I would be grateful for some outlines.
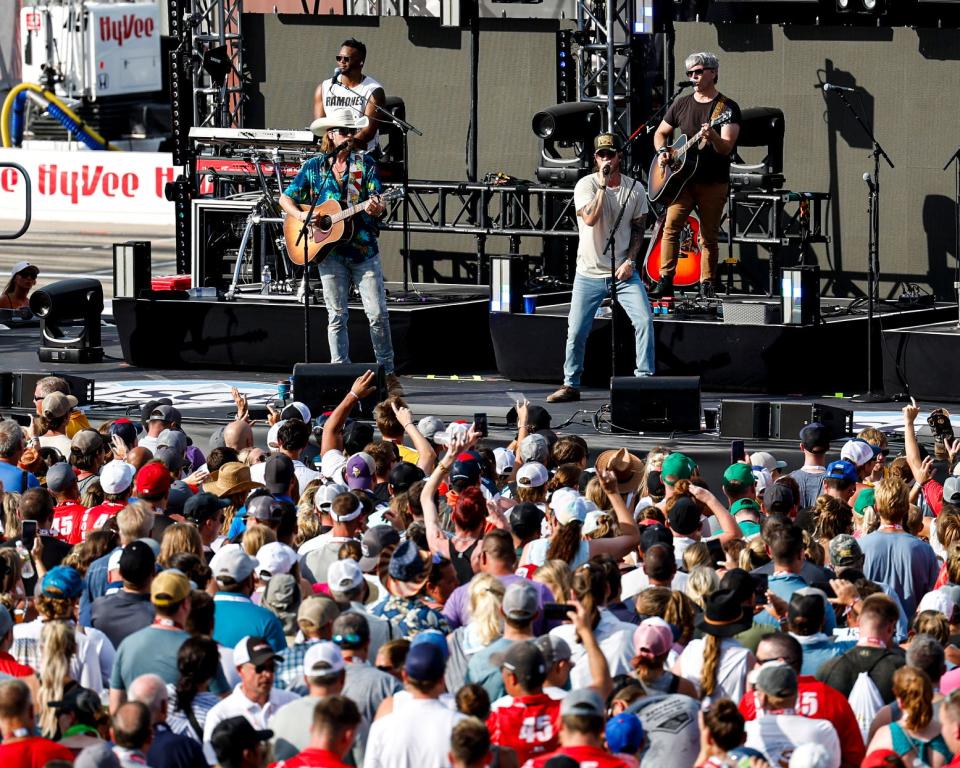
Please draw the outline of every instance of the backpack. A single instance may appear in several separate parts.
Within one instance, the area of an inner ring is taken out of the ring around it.
[[[884,702],[875,683],[869,676],[876,664],[886,656],[885,654],[874,661],[868,669],[859,673],[848,698],[850,706],[857,721],[865,744],[869,742],[868,738],[871,724],[880,709],[884,706]]]

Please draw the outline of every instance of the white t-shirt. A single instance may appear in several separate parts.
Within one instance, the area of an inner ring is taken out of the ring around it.
[[[393,713],[371,723],[364,759],[364,768],[444,768],[449,764],[450,736],[453,728],[464,716],[434,699],[412,699],[397,709],[395,697]]]
[[[633,187],[633,179],[621,174],[619,187],[607,187],[600,218],[594,226],[587,226],[582,217],[577,216],[579,239],[576,273],[587,277],[600,278],[610,276],[610,258],[602,254],[612,227],[622,207],[627,208],[617,229],[615,241],[616,265],[620,264],[627,258],[631,236],[631,222],[644,215],[648,209],[644,187],[639,181]],[[593,173],[580,179],[574,187],[574,202],[576,210],[580,210],[593,199],[600,185],[597,174]]]
[[[791,714],[763,714],[746,723],[746,741],[744,746],[755,749],[763,753],[771,766],[787,765],[794,750],[803,743],[818,743],[824,746],[829,756],[828,768],[839,768],[841,751],[838,735],[833,725],[827,720],[809,718],[790,713]]]
[[[347,108],[357,110],[357,116],[365,114],[367,104],[375,90],[383,88],[382,84],[365,74],[361,83],[349,90],[339,83],[333,85],[332,78],[323,81],[321,85],[325,115],[329,116],[332,110]],[[378,145],[379,132],[375,132],[367,147],[368,152],[374,150]]]
[[[298,483],[299,491],[301,494],[310,482],[319,477],[319,473],[310,469],[301,461],[298,459],[293,461],[294,468]],[[258,462],[250,467],[251,480],[260,483],[264,483],[266,462]]]
[[[713,694],[708,698],[711,702],[721,698],[728,698],[736,702],[740,701],[746,689],[746,681],[750,666],[750,651],[733,638],[722,638],[720,658],[716,684]],[[693,639],[686,647],[679,658],[681,676],[693,682],[699,690],[704,659],[705,638]]]
[[[611,677],[632,672],[631,662],[634,654],[633,643],[633,634],[636,629],[636,625],[620,621],[611,613],[605,609],[600,609],[600,621],[594,629],[594,633],[601,651],[606,659]],[[570,676],[571,689],[586,687],[593,683],[585,650],[582,644],[577,642],[575,628],[570,624],[564,624],[551,630],[549,635],[561,638],[566,641],[571,650],[571,661],[573,665]]]
[[[645,589],[650,586],[649,578],[644,571],[642,565],[622,575],[621,580],[621,600],[627,600],[636,596]],[[671,590],[675,591],[684,592],[688,581],[688,574],[678,571],[674,575],[671,584]]]

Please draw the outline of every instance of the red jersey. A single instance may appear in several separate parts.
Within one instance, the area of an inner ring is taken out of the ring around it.
[[[21,768],[43,768],[49,762],[53,760],[62,760],[72,764],[76,756],[68,748],[53,741],[39,737],[31,736],[22,738],[5,741],[0,745],[0,763],[17,766]]]
[[[308,748],[289,759],[272,763],[268,768],[347,768],[336,754],[327,750],[315,748]]]
[[[55,507],[52,529],[58,537],[72,545],[81,542],[80,521],[86,508],[74,501],[68,501]]]
[[[522,768],[544,768],[548,760],[556,756],[566,756],[574,760],[583,768],[630,768],[629,764],[622,759],[600,748],[589,746],[571,746],[569,747],[562,747],[554,752],[534,758],[526,763]]]
[[[81,515],[79,524],[81,540],[85,541],[90,533],[101,528],[110,518],[115,516],[127,505],[123,502],[106,502],[88,509]]]
[[[796,713],[809,718],[826,720],[832,723],[837,732],[841,747],[841,768],[858,768],[865,757],[865,748],[859,726],[847,699],[834,688],[817,680],[813,676],[801,675],[798,679],[798,696]],[[749,690],[743,697],[739,705],[739,710],[747,722],[756,718],[756,704],[754,692]]]
[[[35,673],[31,667],[20,663],[9,653],[0,651],[0,673],[6,674],[15,677],[29,677]]]
[[[556,750],[559,746],[560,716],[560,700],[553,699],[545,694],[541,693],[528,696],[514,697],[510,704],[498,707],[488,716],[487,725],[492,744],[511,748],[516,751],[520,765],[532,757]]]

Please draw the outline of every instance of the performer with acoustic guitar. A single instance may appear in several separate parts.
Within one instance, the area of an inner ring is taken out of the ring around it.
[[[402,395],[402,388],[394,372],[394,357],[378,242],[378,218],[386,211],[380,196],[381,186],[375,161],[360,148],[353,147],[353,136],[369,124],[369,118],[350,108],[341,108],[313,121],[310,129],[322,137],[321,154],[307,160],[280,198],[280,205],[289,217],[284,229],[298,232],[313,200],[320,195],[313,222],[316,226],[307,243],[307,255],[304,259],[304,243],[286,234],[290,259],[307,267],[313,258],[320,259],[319,270],[328,321],[327,331],[331,362],[349,363],[348,306],[351,283],[357,285],[370,327],[371,337],[377,362],[384,367],[390,394]],[[340,219],[345,213],[352,227],[344,227]],[[333,201],[335,213],[331,213],[326,201]],[[325,244],[318,250],[317,241]]]
[[[672,296],[674,275],[681,234],[691,211],[696,207],[700,218],[700,240],[704,258],[701,263],[699,291],[702,297],[714,296],[719,249],[718,241],[721,219],[728,195],[730,157],[734,150],[739,132],[741,115],[739,106],[717,90],[719,60],[715,54],[702,52],[690,55],[685,59],[686,75],[694,82],[694,93],[675,100],[655,133],[654,145],[659,155],[652,175],[657,175],[656,166],[665,176],[676,160],[670,144],[676,128],[693,142],[701,141],[701,148],[697,155],[696,169],[667,208],[664,226],[659,280],[648,293],[652,297]],[[721,123],[719,133],[710,123]],[[652,178],[649,185],[654,188],[656,182]]]

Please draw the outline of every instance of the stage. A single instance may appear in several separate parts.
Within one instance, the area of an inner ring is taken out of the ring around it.
[[[955,402],[960,401],[960,390],[956,379],[957,361],[960,357],[960,328],[957,321],[957,307],[953,305],[950,320],[906,328],[886,330],[884,334],[883,360],[884,372],[883,384],[886,391],[907,391],[919,400],[942,400]]]

